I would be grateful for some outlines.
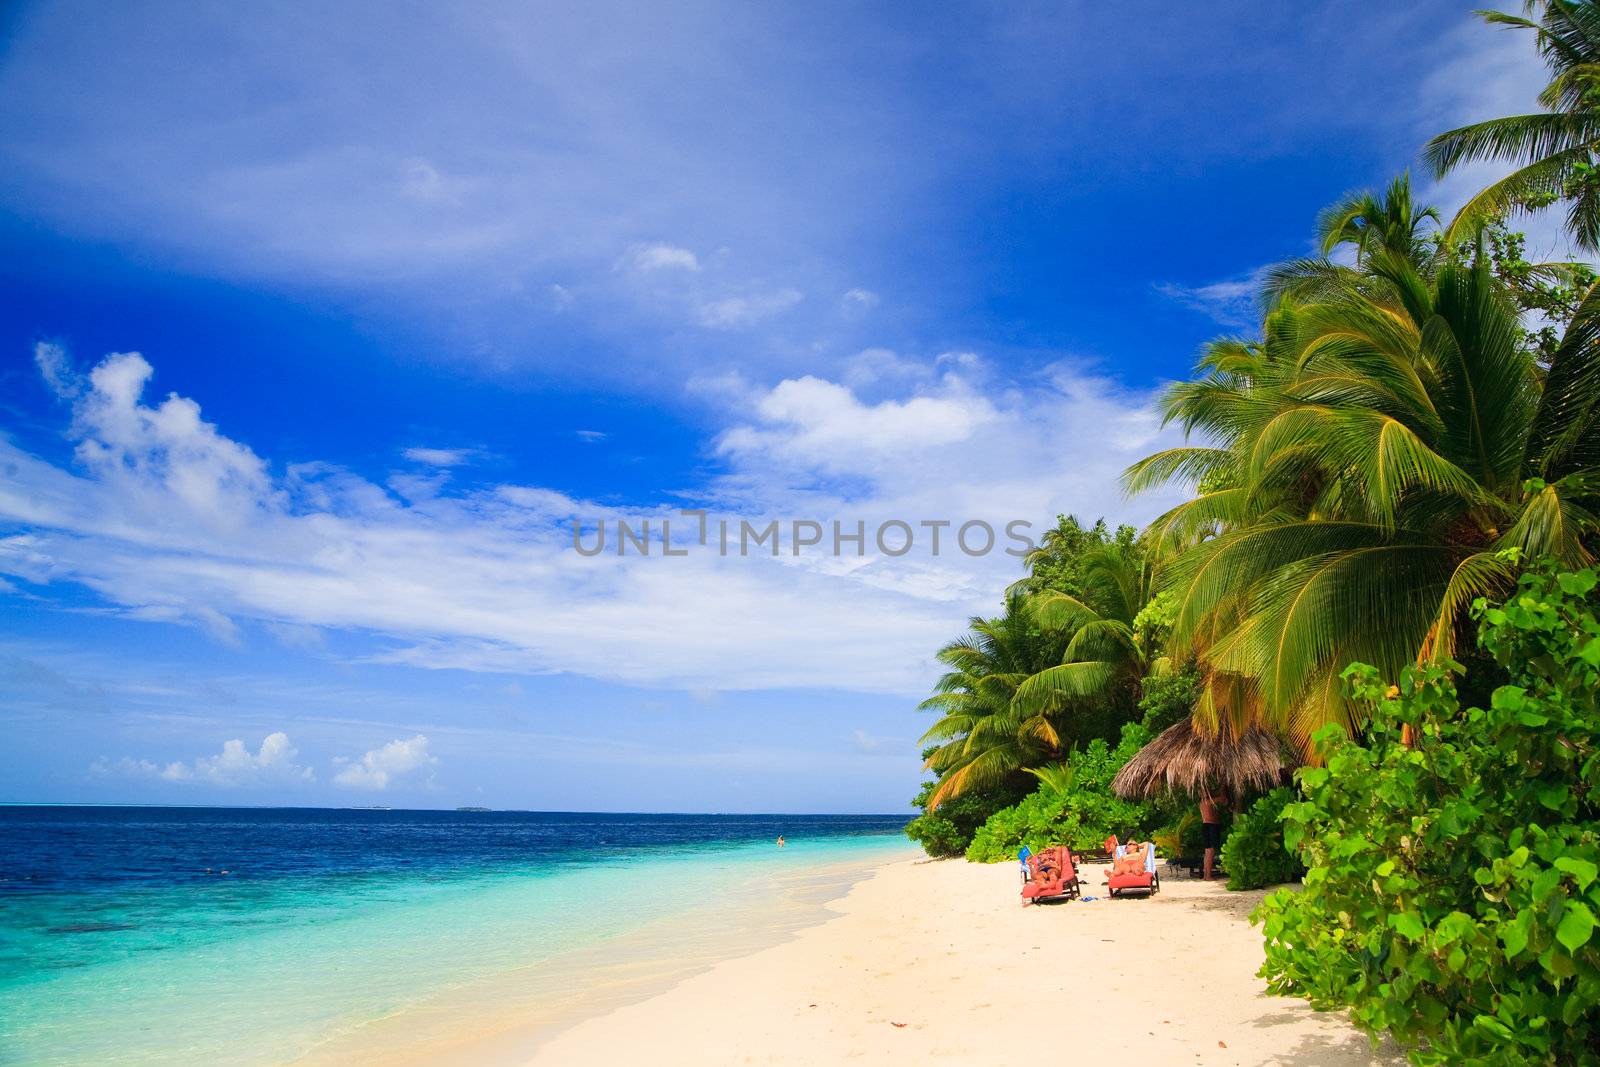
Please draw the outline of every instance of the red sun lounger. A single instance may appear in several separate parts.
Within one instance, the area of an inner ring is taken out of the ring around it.
[[[1153,843],[1145,843],[1143,847],[1144,857],[1143,869],[1135,873],[1114,874],[1114,868],[1107,868],[1107,884],[1109,896],[1116,896],[1132,892],[1152,895],[1160,891],[1160,881],[1156,866],[1155,847]],[[1126,845],[1114,845],[1114,858],[1122,858],[1126,852]]]
[[[1073,899],[1079,896],[1079,881],[1070,850],[1065,845],[1044,849],[1026,858],[1029,874],[1028,880],[1023,884],[1021,892],[1023,904],[1059,899]]]

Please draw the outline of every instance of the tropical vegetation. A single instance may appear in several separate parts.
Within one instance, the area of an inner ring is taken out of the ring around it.
[[[1117,622],[1133,622],[1125,609],[1129,599],[1117,583],[1141,565],[1142,552],[1131,527],[1110,528],[1102,521],[1086,527],[1074,517],[1061,516],[1026,562],[1029,573],[1009,590],[999,616],[970,619],[968,632],[940,649],[936,657],[947,669],[921,708],[939,716],[923,736],[925,765],[936,775],[914,801],[925,812],[908,826],[908,834],[935,856],[964,853],[975,831],[989,816],[1033,793],[1040,783],[1037,774],[1060,766],[1075,749],[1099,739],[1116,740],[1122,726],[1140,714],[1141,680],[1126,660],[1137,653],[1118,643]],[[1018,694],[1031,680],[1062,665],[1078,663],[1080,658],[1102,674],[1073,692],[1062,686],[1045,696]],[[1101,635],[1092,640],[1079,636],[1086,629]]]
[[[1505,671],[1506,681],[1482,707],[1462,707],[1449,665],[1427,663],[1405,669],[1394,688],[1370,665],[1350,668],[1355,698],[1369,713],[1368,727],[1359,742],[1334,725],[1318,732],[1327,749],[1324,765],[1299,772],[1305,799],[1285,809],[1286,837],[1309,867],[1302,892],[1278,891],[1260,909],[1268,946],[1263,975],[1274,991],[1307,997],[1316,1007],[1348,1009],[1356,1024],[1374,1035],[1391,1033],[1410,1049],[1414,1064],[1592,1064],[1600,1060],[1600,737],[1600,581],[1594,568],[1562,573],[1547,567],[1525,575],[1504,606],[1477,605],[1481,644]]]
[[[1305,867],[1298,855],[1287,847],[1282,819],[1285,808],[1296,800],[1294,792],[1286,787],[1279,787],[1260,797],[1235,820],[1221,851],[1222,864],[1227,873],[1227,888],[1234,890],[1247,890],[1297,881],[1305,873]]]
[[[977,829],[965,854],[975,862],[997,862],[1015,858],[1023,845],[1034,851],[1061,843],[1080,851],[1097,850],[1110,835],[1144,834],[1157,823],[1157,809],[1149,803],[1124,799],[1114,794],[1108,786],[1113,776],[1149,739],[1148,731],[1138,724],[1128,724],[1115,748],[1097,737],[1056,773],[1041,775],[1040,788],[1019,803],[995,812]]]
[[[1560,199],[1567,205],[1567,229],[1581,249],[1600,250],[1600,175],[1595,165],[1600,148],[1600,8],[1588,0],[1545,0],[1530,4],[1524,16],[1490,10],[1481,14],[1491,24],[1533,31],[1537,48],[1553,77],[1538,97],[1544,111],[1483,121],[1440,134],[1427,143],[1423,155],[1440,177],[1465,163],[1477,161],[1512,162],[1520,166],[1472,197],[1457,215],[1447,235],[1453,241],[1468,239],[1483,222],[1514,210],[1544,207]]]
[[[1188,497],[1139,531],[1060,519],[992,619],[980,619],[939,655],[949,670],[923,708],[939,716],[925,737],[928,781],[911,832],[934,853],[997,862],[1024,845],[1092,845],[1111,832],[1151,834],[1169,850],[1194,848],[1193,796],[1231,785],[1245,795],[1222,855],[1235,889],[1305,878],[1303,891],[1275,893],[1263,908],[1271,987],[1351,1014],[1371,1034],[1394,1033],[1416,1063],[1599,1063],[1600,839],[1595,564],[1600,532],[1600,284],[1585,262],[1530,262],[1512,217],[1557,206],[1575,249],[1600,251],[1600,0],[1534,0],[1523,14],[1486,13],[1489,22],[1528,33],[1552,73],[1538,113],[1479,122],[1429,141],[1423,159],[1439,175],[1485,159],[1515,166],[1449,218],[1418,199],[1408,175],[1337,201],[1316,219],[1314,252],[1263,272],[1259,329],[1206,344],[1194,379],[1169,388],[1161,405],[1188,440],[1136,463],[1124,475],[1129,493],[1180,485]],[[1280,786],[1279,765],[1300,766],[1294,787]]]
[[[1213,484],[1155,521],[1152,536],[1173,550],[1164,567],[1165,587],[1176,599],[1170,648],[1205,663],[1206,681],[1196,712],[1211,725],[1262,722],[1304,750],[1313,732],[1329,722],[1355,728],[1361,718],[1339,681],[1345,665],[1360,659],[1391,675],[1418,659],[1442,664],[1469,643],[1466,609],[1476,597],[1505,593],[1516,577],[1501,551],[1510,547],[1580,565],[1590,557],[1585,543],[1600,486],[1600,439],[1593,431],[1597,393],[1584,397],[1578,381],[1597,369],[1592,350],[1597,321],[1587,300],[1547,369],[1518,340],[1518,310],[1481,247],[1451,249],[1412,203],[1407,182],[1399,178],[1382,198],[1361,197],[1323,216],[1323,246],[1352,248],[1353,267],[1322,260],[1287,264],[1269,280],[1262,339],[1214,342],[1201,362],[1202,379],[1174,387],[1165,400],[1166,414],[1204,442],[1150,456],[1128,472],[1134,490],[1196,474]]]

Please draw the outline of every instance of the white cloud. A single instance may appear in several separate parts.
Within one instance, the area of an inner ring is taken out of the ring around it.
[[[1260,316],[1257,298],[1267,267],[1260,267],[1245,275],[1201,285],[1184,285],[1170,282],[1156,283],[1153,287],[1161,294],[1191,309],[1206,315],[1221,325],[1241,329],[1253,328],[1259,324]]]
[[[572,306],[576,298],[570,289],[563,285],[552,283],[546,287],[545,293],[548,298],[548,305],[551,310],[557,312],[564,312]]]
[[[1550,74],[1536,48],[1536,35],[1530,31],[1488,25],[1478,18],[1462,19],[1442,38],[1442,50],[1447,58],[1425,79],[1417,108],[1417,125],[1426,137],[1454,127],[1501,116],[1542,110],[1536,98],[1549,80]]]
[[[468,449],[447,449],[423,447],[411,447],[404,451],[404,458],[417,463],[438,467],[450,467],[459,466],[469,462],[475,451]]]
[[[89,389],[75,405],[73,434],[77,439],[76,457],[95,478],[123,493],[151,487],[220,534],[236,532],[256,518],[276,510],[282,503],[263,462],[248,448],[218,434],[214,426],[201,420],[199,404],[171,393],[155,408],[140,403],[141,394],[155,371],[138,353],[120,353],[108,356],[89,374]],[[166,505],[147,498],[144,503],[160,508]],[[143,512],[138,518],[157,520],[157,516]]]
[[[48,388],[60,399],[70,399],[82,392],[83,380],[74,367],[67,351],[61,345],[45,342],[35,344],[34,355],[35,362]]]
[[[860,313],[875,307],[880,299],[877,293],[863,288],[852,288],[845,292],[841,299],[841,305],[847,313]]]
[[[677,269],[692,272],[699,272],[701,268],[697,255],[689,249],[661,243],[634,246],[628,253],[626,261],[634,270],[649,271],[668,269]]]
[[[576,436],[585,441],[591,443],[596,443],[605,440],[608,436],[605,432],[589,429],[581,429],[574,432]]]
[[[954,379],[936,395],[917,396],[903,401],[889,400],[873,405],[863,404],[848,387],[808,376],[781,382],[757,403],[755,413],[761,424],[736,427],[723,435],[718,445],[720,452],[744,455],[780,453],[830,467],[859,464],[862,451],[872,454],[910,454],[932,447],[967,441],[996,415],[988,399],[967,391]]]
[[[713,329],[726,329],[747,326],[795,307],[804,298],[797,289],[783,288],[774,291],[710,300],[700,304],[696,312],[700,324]]]
[[[442,174],[431,164],[425,160],[407,160],[400,168],[402,176],[401,186],[405,194],[420,200],[436,200],[448,195],[446,182]]]
[[[883,348],[868,348],[847,359],[841,369],[841,382],[854,390],[860,391],[880,384],[901,387],[923,383],[930,377],[932,370],[926,363],[902,357],[894,351]]]
[[[437,765],[438,759],[428,753],[429,741],[426,736],[419,734],[409,739],[394,739],[378,749],[371,750],[355,761],[345,761],[343,768],[334,775],[334,782],[343,787],[376,791],[384,790],[399,780],[412,777]]]
[[[682,493],[626,511],[533,485],[394,489],[316,461],[289,464],[274,478],[263,460],[202,419],[194,401],[170,395],[152,408],[139,392],[153,372],[141,356],[114,354],[95,368],[72,413],[77,469],[56,466],[0,438],[0,517],[18,531],[0,540],[0,574],[26,585],[77,582],[130,618],[193,625],[236,640],[314,641],[330,629],[365,638],[364,657],[419,666],[530,673],[567,672],[619,682],[696,689],[742,689],[818,685],[867,692],[916,693],[934,673],[930,654],[1017,576],[1017,560],[1000,553],[973,559],[949,552],[888,558],[868,546],[862,556],[722,558],[709,550],[681,558],[618,556],[579,557],[572,549],[571,520],[650,519],[656,539],[666,519],[680,545],[692,535]],[[698,502],[723,515],[875,524],[890,519],[1048,523],[1059,510],[1139,521],[1163,507],[1160,497],[1124,503],[1116,479],[1125,464],[1168,441],[1145,394],[1131,394],[1063,365],[1027,385],[978,385],[946,368],[982,369],[954,357],[894,384],[896,395],[870,402],[845,385],[810,376],[760,388],[733,381],[702,395],[726,408],[717,447],[726,470],[702,489]]]
[[[1419,100],[1416,135],[1420,143],[1443,131],[1491,118],[1543,111],[1536,99],[1551,75],[1537,52],[1533,33],[1490,26],[1475,18],[1465,22],[1443,39],[1442,46],[1449,58],[1426,79]],[[1415,175],[1422,201],[1437,205],[1447,221],[1476,193],[1514,169],[1507,163],[1481,162],[1463,165],[1436,182],[1424,171]],[[1527,235],[1527,257],[1533,261],[1574,258],[1575,252],[1563,229],[1564,209],[1559,205],[1536,213],[1512,218],[1512,225]]]
[[[325,636],[318,627],[283,622],[265,621],[262,626],[273,638],[286,648],[304,651],[323,651],[327,645]]]
[[[240,739],[227,740],[217,755],[196,758],[192,762],[176,761],[160,764],[147,759],[124,757],[117,761],[99,760],[90,769],[95,774],[116,774],[156,778],[170,783],[215,785],[228,788],[298,784],[314,781],[312,768],[294,762],[298,754],[285,733],[279,731],[267,735],[253,754]]]
[[[1299,21],[1274,48],[1240,53],[1225,26],[1176,4],[1158,18],[1173,55],[1134,57],[1115,45],[1123,28],[1114,11],[1021,14],[1005,5],[930,29],[923,49],[893,49],[879,33],[840,33],[839,21],[762,6],[667,8],[605,1],[552,11],[488,0],[486,16],[466,17],[449,4],[394,8],[377,37],[359,11],[180,5],[156,22],[119,7],[85,21],[65,7],[39,5],[13,27],[0,80],[9,119],[0,132],[0,184],[9,203],[61,236],[121,249],[141,260],[346,310],[362,329],[503,368],[533,362],[640,388],[658,387],[685,368],[741,364],[763,379],[815,369],[809,342],[859,323],[880,279],[897,278],[894,302],[927,323],[944,322],[953,267],[942,255],[984,219],[984,198],[968,195],[998,174],[1039,175],[1062,166],[1063,219],[1081,213],[1096,189],[1156,149],[1179,177],[1249,156],[1282,158],[1351,134],[1352,114],[1402,122],[1410,108],[1382,108],[1383,70],[1431,50],[1439,12],[1399,10],[1339,24],[1340,48],[1317,19]],[[655,287],[678,287],[673,326],[686,314],[728,334],[663,339]],[[1153,110],[1139,103],[1153,63],[1196,106]],[[586,359],[587,346],[549,336],[598,325],[626,358]],[[934,70],[963,85],[960,108],[904,89]],[[753,285],[808,294],[781,319],[742,286]],[[668,250],[647,280],[617,264],[627,248]],[[1229,76],[1280,87],[1271,97],[1228,91]],[[1194,136],[1199,112],[1228,127],[1229,137]],[[766,313],[771,338],[728,329]],[[451,56],[417,78],[417,55]],[[819,80],[813,57],[837,59]],[[1041,145],[1066,154],[1041,166]],[[1072,42],[1073,62],[1060,63],[1061,41]]]
[[[896,755],[904,755],[895,739],[873,735],[864,730],[858,729],[852,732],[851,740],[853,745],[858,751],[869,754],[875,753],[886,750],[895,751]]]
[[[1419,146],[1439,132],[1503,115],[1540,112],[1536,97],[1550,76],[1535,48],[1532,34],[1485,25],[1479,18],[1464,19],[1441,39],[1440,48],[1447,58],[1424,80],[1413,117],[1415,124],[1407,133]],[[1250,329],[1260,324],[1256,298],[1266,267],[1262,266],[1244,274],[1204,284],[1157,283],[1154,287],[1160,293],[1233,329]],[[1476,193],[1512,170],[1504,163],[1482,162],[1464,165],[1437,181],[1422,167],[1412,168],[1413,187],[1419,202],[1436,206],[1446,222]],[[1560,207],[1512,219],[1514,227],[1527,233],[1529,260],[1573,258],[1574,251],[1563,230]],[[1387,179],[1372,183],[1376,190],[1387,184]]]

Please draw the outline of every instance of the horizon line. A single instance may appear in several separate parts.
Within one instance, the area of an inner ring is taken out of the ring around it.
[[[505,813],[516,814],[587,815],[789,817],[874,817],[895,818],[915,816],[914,808],[903,812],[733,811],[654,811],[498,808],[475,805],[464,805],[435,808],[396,807],[381,805],[347,805],[203,804],[71,801],[22,801],[0,800],[0,808],[135,808],[292,811],[362,811],[472,813],[481,814]]]

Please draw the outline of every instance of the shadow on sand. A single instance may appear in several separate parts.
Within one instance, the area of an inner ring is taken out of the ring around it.
[[[1300,1034],[1293,1038],[1284,1037],[1288,1048],[1250,1066],[1255,1067],[1326,1067],[1330,1065],[1371,1065],[1375,1067],[1404,1067],[1406,1060],[1402,1051],[1393,1041],[1386,1039],[1375,1049],[1368,1038],[1359,1033],[1332,1033]],[[1308,1015],[1319,1015],[1302,1002],[1294,1001],[1297,1007],[1259,1017],[1252,1025],[1265,1030],[1301,1024]]]

